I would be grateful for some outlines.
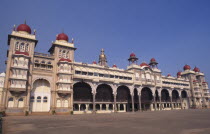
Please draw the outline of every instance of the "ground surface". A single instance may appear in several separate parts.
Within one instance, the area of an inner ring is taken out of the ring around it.
[[[3,128],[4,134],[210,134],[210,109],[198,109],[196,110],[184,110],[164,111],[148,112],[144,112],[108,114],[101,114],[71,115],[39,116],[27,116],[29,117],[21,116],[10,116],[4,118],[4,124]]]

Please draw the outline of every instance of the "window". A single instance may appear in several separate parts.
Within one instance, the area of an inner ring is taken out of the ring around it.
[[[104,74],[99,74],[99,77],[104,77]]]
[[[110,78],[114,78],[114,75],[110,75]]]
[[[13,98],[9,98],[9,101],[13,101]]]
[[[118,78],[120,77],[116,75],[115,74],[115,78],[119,79]]]
[[[30,98],[30,102],[34,102],[34,96],[31,96]]]
[[[87,75],[87,72],[82,72],[82,75]]]
[[[16,42],[15,46],[15,50],[19,50],[19,42]]]
[[[103,76],[109,78],[109,76],[110,75],[106,74]]]
[[[75,71],[75,74],[81,74],[81,71]]]
[[[98,76],[98,73],[94,73],[94,76]]]
[[[90,76],[93,76],[93,73],[92,72],[88,72],[89,77]]]
[[[20,46],[20,51],[22,52],[26,51],[24,49],[24,43],[21,43]]]
[[[41,97],[39,95],[37,98],[37,102],[41,102]]]
[[[45,96],[43,99],[43,102],[47,102],[48,100],[49,99]]]
[[[43,64],[45,64],[45,61],[40,62]]]
[[[25,49],[26,52],[30,51],[29,50],[29,44],[26,44]]]

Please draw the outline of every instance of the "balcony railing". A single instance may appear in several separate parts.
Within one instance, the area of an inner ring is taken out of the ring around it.
[[[40,56],[44,57],[53,58],[53,55],[49,54],[40,53],[38,52],[34,52],[34,56]]]

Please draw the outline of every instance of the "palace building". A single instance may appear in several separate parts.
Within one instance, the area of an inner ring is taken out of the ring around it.
[[[209,99],[210,95],[207,82],[205,80],[205,75],[196,66],[193,70],[189,65],[185,65],[182,72],[178,72],[176,77],[169,75],[163,76],[161,71],[157,66],[158,62],[154,57],[147,63],[144,62],[139,65],[137,63],[138,59],[134,53],[131,53],[128,59],[129,64],[126,69],[119,69],[116,65],[108,66],[105,52],[102,48],[98,62],[94,61],[91,64],[76,62],[74,58],[75,45],[73,41],[69,41],[69,37],[64,33],[58,34],[47,54],[36,52],[34,50],[38,42],[35,31],[32,33],[30,27],[26,24],[20,24],[16,29],[15,25],[12,33],[8,35],[8,47],[6,65],[6,72],[0,75],[0,110],[6,112],[6,114],[23,114],[27,112],[31,114],[38,112],[55,113],[72,113],[76,114],[89,113],[105,113],[150,110],[150,111],[161,110],[171,110],[195,108],[205,108],[210,107]]]

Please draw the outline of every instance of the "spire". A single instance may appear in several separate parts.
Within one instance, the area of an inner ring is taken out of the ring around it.
[[[103,66],[107,66],[107,61],[106,56],[104,52],[104,49],[102,47],[101,54],[99,56],[99,63],[98,61],[99,65]]]

